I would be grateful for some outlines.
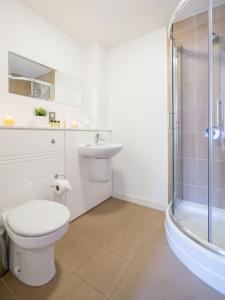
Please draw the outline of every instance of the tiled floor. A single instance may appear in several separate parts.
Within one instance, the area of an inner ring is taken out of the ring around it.
[[[225,299],[225,297],[210,288],[190,273],[176,258],[170,250],[166,243],[164,233],[164,216],[162,212],[114,199],[110,199],[76,220],[70,226],[69,232],[56,246],[57,274],[53,280],[44,286],[36,288],[25,286],[9,273],[0,282],[0,300],[48,300],[101,300],[105,299],[118,300],[214,300]]]

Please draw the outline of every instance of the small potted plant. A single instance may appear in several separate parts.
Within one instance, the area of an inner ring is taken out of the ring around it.
[[[34,109],[34,125],[37,127],[48,127],[49,123],[48,125],[48,119],[47,117],[48,113],[46,109],[42,107],[39,107]]]

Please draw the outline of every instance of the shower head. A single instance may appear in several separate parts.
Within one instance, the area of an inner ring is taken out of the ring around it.
[[[214,43],[218,43],[220,40],[220,38],[218,34],[214,32],[212,34],[212,42]]]

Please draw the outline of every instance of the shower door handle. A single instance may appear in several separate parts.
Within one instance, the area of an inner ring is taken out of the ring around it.
[[[223,101],[222,101],[219,99],[217,99],[216,102],[216,127],[221,127],[223,123]]]
[[[174,113],[173,112],[169,112],[168,115],[168,128],[170,129],[174,129]]]
[[[221,130],[217,127],[213,127],[212,132],[213,139],[216,140],[220,138],[221,134]],[[209,129],[207,128],[205,129],[204,130],[204,135],[207,139],[209,135]]]

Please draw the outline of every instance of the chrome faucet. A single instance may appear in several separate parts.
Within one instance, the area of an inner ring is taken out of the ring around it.
[[[98,145],[103,144],[106,140],[104,131],[99,131],[101,132],[96,133],[95,138],[95,144]]]
[[[95,138],[95,144],[98,145],[99,145],[100,137],[100,133],[96,133]]]

